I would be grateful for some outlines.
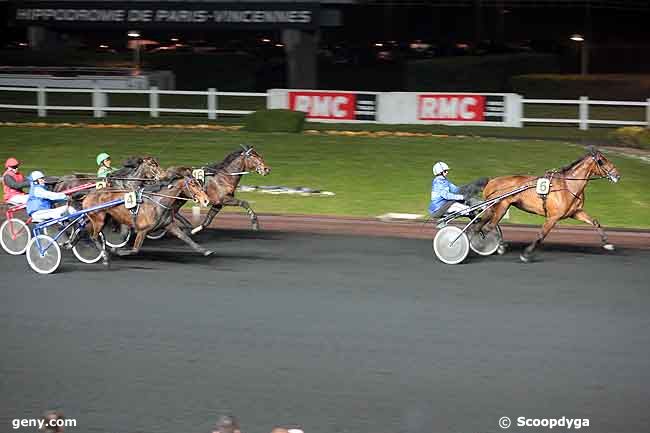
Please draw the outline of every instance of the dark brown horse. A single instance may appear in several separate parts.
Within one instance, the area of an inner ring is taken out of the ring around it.
[[[488,211],[477,229],[485,225],[484,231],[489,231],[495,228],[510,206],[514,206],[529,213],[545,216],[546,220],[537,238],[526,248],[520,257],[522,261],[528,262],[534,250],[544,239],[560,219],[572,218],[587,223],[596,228],[601,238],[603,248],[611,250],[615,247],[607,242],[607,237],[599,222],[586,213],[583,208],[585,201],[585,188],[590,180],[605,178],[615,183],[620,179],[620,175],[616,167],[599,151],[591,149],[586,155],[560,169],[548,172],[545,177],[550,180],[550,190],[546,196],[539,195],[536,190],[536,185],[539,177],[520,175],[497,177],[489,180],[483,191],[483,195],[486,200],[501,195],[525,185],[531,188],[503,199]]]
[[[137,234],[133,248],[129,250],[118,250],[118,255],[129,255],[138,253],[147,233],[153,230],[164,228],[185,242],[196,251],[208,256],[212,253],[194,242],[189,237],[175,222],[173,216],[173,210],[177,201],[187,198],[197,201],[203,206],[208,206],[209,198],[198,181],[191,177],[175,177],[177,178],[162,181],[144,188],[141,193],[142,199],[135,216],[124,204],[89,213],[88,217],[91,222],[90,233],[93,239],[98,240],[98,234],[103,228],[107,216],[110,215],[113,220],[121,224],[133,227]],[[125,190],[116,190],[111,188],[98,190],[90,193],[83,201],[84,209],[124,197]],[[104,253],[104,264],[108,266],[108,254]]]
[[[242,150],[235,151],[226,156],[223,161],[208,165],[203,168],[205,172],[205,189],[210,199],[211,206],[203,222],[191,232],[195,233],[210,225],[213,219],[224,206],[238,206],[244,208],[250,217],[253,229],[258,231],[259,225],[257,216],[247,201],[236,199],[235,194],[237,187],[241,180],[242,175],[254,171],[263,176],[268,175],[271,171],[260,154],[253,147],[243,146]],[[169,168],[167,173],[173,173],[178,167]]]

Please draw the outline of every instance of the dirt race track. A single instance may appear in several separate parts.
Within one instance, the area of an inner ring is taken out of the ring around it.
[[[0,427],[11,432],[11,419],[37,417],[44,409],[59,408],[79,424],[66,432],[105,433],[207,433],[219,414],[230,411],[240,417],[243,433],[268,433],[274,424],[298,424],[308,433],[550,432],[547,428],[516,427],[517,417],[590,419],[586,432],[637,433],[647,431],[650,420],[646,402],[650,401],[650,289],[650,251],[623,247],[612,253],[591,246],[555,243],[542,250],[534,264],[519,263],[520,243],[504,256],[472,257],[464,265],[446,266],[432,258],[430,239],[311,234],[268,230],[273,221],[261,219],[266,231],[206,230],[195,238],[217,252],[209,258],[199,257],[176,240],[148,241],[140,256],[113,260],[112,269],[78,263],[65,251],[62,271],[50,276],[38,276],[28,268],[25,258],[0,254],[0,378]],[[513,427],[502,431],[497,422],[503,415],[512,418]]]

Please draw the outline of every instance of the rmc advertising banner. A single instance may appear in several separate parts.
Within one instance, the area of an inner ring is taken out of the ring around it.
[[[303,90],[271,89],[267,103],[268,108],[282,108],[305,112],[307,120],[330,122],[375,122],[377,118],[377,92],[371,92]]]
[[[390,124],[434,124],[467,125],[502,126],[521,127],[521,96],[514,94],[444,93],[388,92],[377,93],[372,92],[270,89],[267,104],[267,108],[282,108],[305,112],[307,120],[330,122],[372,122]]]
[[[381,94],[380,103],[379,121],[383,123],[400,124],[438,124],[461,125],[507,126],[521,126],[521,96],[514,94],[471,93],[437,93],[389,92]]]

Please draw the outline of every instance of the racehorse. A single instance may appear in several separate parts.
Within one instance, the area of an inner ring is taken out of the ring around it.
[[[236,199],[234,196],[242,175],[254,171],[263,176],[268,175],[271,171],[260,154],[252,147],[242,145],[242,150],[235,151],[227,155],[222,162],[208,164],[204,169],[206,179],[205,184],[205,189],[210,199],[211,206],[203,222],[191,232],[195,233],[208,226],[224,206],[239,206],[245,209],[249,216],[254,230],[259,230],[259,225],[257,216],[247,201]],[[180,167],[171,167],[167,170],[168,174],[176,172]]]
[[[495,228],[510,206],[514,206],[526,212],[543,216],[547,218],[537,237],[524,251],[520,256],[522,261],[529,262],[533,252],[543,241],[559,220],[571,218],[590,224],[597,230],[601,238],[603,248],[613,250],[614,246],[608,243],[607,236],[598,221],[587,214],[583,208],[585,200],[585,188],[590,180],[601,179],[607,179],[615,184],[620,179],[620,175],[616,167],[598,150],[590,148],[586,155],[559,169],[547,172],[545,176],[550,182],[550,189],[547,195],[541,195],[536,192],[536,185],[539,177],[521,175],[503,176],[490,179],[483,190],[483,195],[486,200],[526,185],[531,187],[521,192],[505,198],[489,209],[475,229],[479,230],[485,225],[485,231],[489,231]]]
[[[118,250],[118,255],[130,255],[138,253],[147,233],[153,230],[164,228],[185,242],[196,251],[206,256],[212,253],[194,242],[175,222],[173,218],[173,209],[176,202],[185,198],[193,199],[206,207],[209,203],[209,199],[198,180],[186,176],[164,180],[144,188],[141,193],[141,200],[134,215],[124,204],[89,213],[88,217],[91,222],[90,235],[95,241],[97,246],[104,251],[103,257],[105,265],[108,265],[108,255],[99,241],[98,234],[103,228],[107,215],[120,224],[131,226],[135,229],[137,235],[132,250]],[[87,195],[83,202],[84,209],[103,203],[124,197],[125,190],[116,190],[111,188],[98,190]]]

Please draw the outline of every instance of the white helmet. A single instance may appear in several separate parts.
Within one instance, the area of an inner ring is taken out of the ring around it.
[[[449,166],[444,162],[441,161],[436,163],[433,166],[433,174],[437,176],[446,170],[449,170]]]
[[[34,182],[39,179],[43,178],[46,176],[40,171],[33,171],[30,176],[32,181],[33,182]]]

